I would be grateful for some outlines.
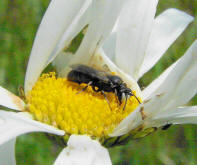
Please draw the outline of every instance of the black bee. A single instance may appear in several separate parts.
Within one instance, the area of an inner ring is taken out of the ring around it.
[[[125,104],[123,110],[125,109],[128,97],[133,96],[136,98],[139,103],[140,103],[139,99],[133,94],[131,89],[127,87],[127,86],[119,76],[113,75],[109,73],[102,71],[97,70],[91,67],[85,65],[77,64],[79,65],[74,65],[72,66],[72,70],[68,73],[67,77],[69,81],[75,82],[79,84],[83,83],[88,84],[81,90],[84,91],[86,90],[88,86],[91,86],[94,91],[97,92],[101,92],[104,96],[110,106],[109,101],[108,101],[104,92],[112,92],[116,94],[119,102],[119,104],[121,104],[124,96],[126,99]]]

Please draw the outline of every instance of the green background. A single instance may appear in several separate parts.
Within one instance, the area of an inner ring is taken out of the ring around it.
[[[26,66],[31,49],[36,30],[47,7],[49,2],[48,0],[0,0],[0,85],[17,94],[18,94],[18,85],[23,85]],[[187,125],[185,126],[174,126],[165,131],[158,131],[151,135],[139,140],[134,141],[130,141],[127,145],[110,149],[110,154],[114,165],[144,165],[148,164],[183,165],[193,165],[197,164],[197,126],[193,125]],[[62,148],[56,144],[47,139],[43,133],[33,133],[21,136],[17,139],[16,148],[16,159],[18,165],[48,165],[52,164]],[[165,69],[180,57],[187,49],[196,38],[197,34],[197,18],[195,20],[170,48],[154,68],[143,77],[140,81],[141,86],[145,87]],[[182,10],[196,17],[197,15],[197,0],[161,0],[159,3],[157,13],[158,14],[168,8],[174,7]],[[197,96],[189,104],[194,106],[197,102]]]

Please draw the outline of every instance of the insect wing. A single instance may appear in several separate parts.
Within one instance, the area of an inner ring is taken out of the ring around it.
[[[85,74],[86,74],[92,77],[92,79],[98,79],[103,81],[104,82],[108,82],[109,79],[106,77],[106,73],[102,71],[99,71],[91,67],[85,65],[77,64],[75,65],[73,65],[71,66],[72,70]]]

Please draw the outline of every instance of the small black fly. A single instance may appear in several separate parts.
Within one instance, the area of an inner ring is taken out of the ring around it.
[[[139,103],[141,103],[137,97],[133,94],[131,89],[127,87],[127,86],[119,76],[113,75],[109,73],[102,71],[97,70],[91,67],[85,65],[77,64],[79,65],[74,65],[72,66],[72,70],[68,73],[67,77],[69,81],[75,82],[79,84],[83,83],[88,84],[81,90],[84,91],[86,90],[88,86],[91,86],[94,91],[96,92],[100,92],[103,94],[109,105],[110,106],[109,102],[106,97],[105,92],[111,92],[115,93],[118,99],[120,105],[121,104],[124,96],[126,98],[125,103],[123,109],[124,110],[126,106],[128,97],[133,96],[136,98]]]

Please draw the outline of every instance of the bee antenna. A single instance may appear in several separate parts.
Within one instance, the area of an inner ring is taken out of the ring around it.
[[[101,92],[103,95],[108,104],[111,111],[112,111],[112,108],[111,108],[109,100],[107,98],[106,94],[103,92],[105,91],[101,91]]]
[[[137,96],[132,93],[131,92],[131,96],[134,96],[138,102],[140,105],[141,103],[141,102],[137,97]]]

